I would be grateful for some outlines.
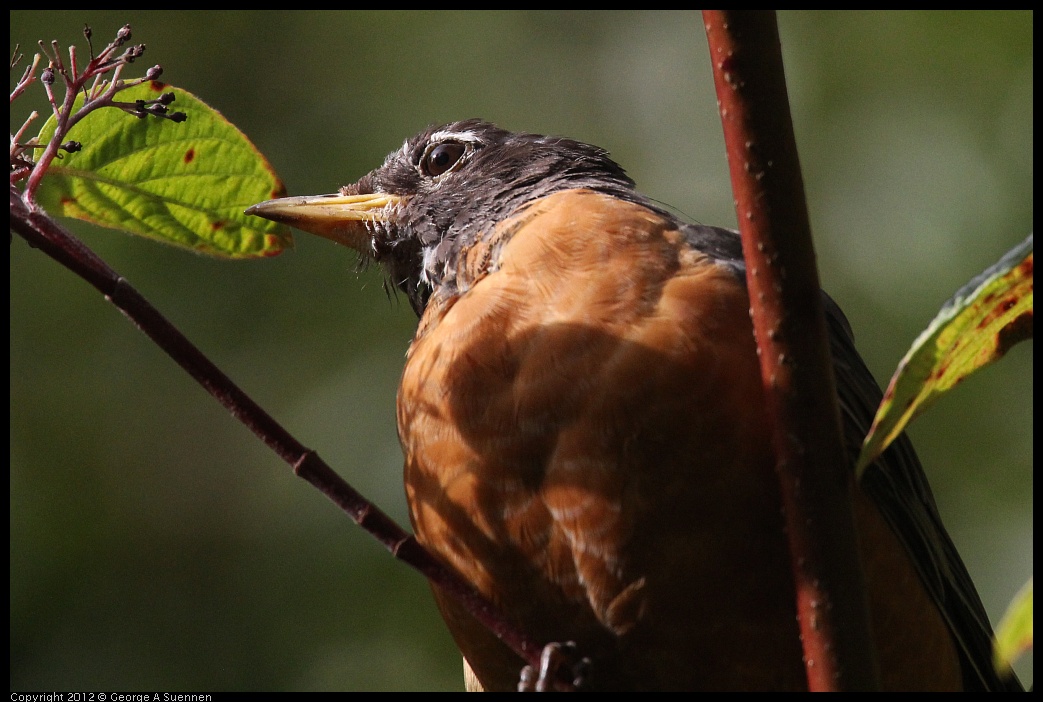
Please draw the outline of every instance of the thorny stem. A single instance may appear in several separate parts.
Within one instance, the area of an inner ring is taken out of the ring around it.
[[[744,249],[753,323],[765,392],[765,405],[772,432],[784,522],[794,578],[797,616],[810,691],[879,689],[879,676],[870,634],[866,592],[857,547],[852,510],[853,474],[845,457],[807,209],[785,83],[778,30],[774,11],[703,11]]]

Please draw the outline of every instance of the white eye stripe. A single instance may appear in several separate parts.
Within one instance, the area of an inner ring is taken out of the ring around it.
[[[456,141],[475,144],[483,142],[480,136],[472,131],[457,132],[444,130],[432,134],[429,141],[432,144],[444,141]]]
[[[478,133],[470,130],[459,132],[448,130],[442,130],[433,133],[428,139],[419,157],[421,161],[425,155],[430,152],[433,147],[445,142],[458,142],[470,145],[482,145],[486,143]],[[414,150],[417,146],[407,139],[397,153],[404,159],[416,158]],[[462,158],[468,158],[469,153]]]

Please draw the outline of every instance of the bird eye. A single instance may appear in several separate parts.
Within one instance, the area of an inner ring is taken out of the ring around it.
[[[452,169],[459,161],[465,151],[465,145],[458,142],[443,142],[428,148],[421,160],[420,169],[426,175],[432,177],[438,176]]]

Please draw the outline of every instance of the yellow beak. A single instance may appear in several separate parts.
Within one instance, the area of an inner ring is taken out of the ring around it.
[[[404,198],[387,194],[343,195],[332,194],[328,195],[289,197],[266,201],[248,208],[244,213],[276,221],[325,238],[364,253],[371,253],[374,224],[388,222]]]

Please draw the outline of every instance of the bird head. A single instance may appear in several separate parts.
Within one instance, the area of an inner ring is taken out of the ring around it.
[[[557,191],[575,188],[587,188],[632,200],[640,199],[633,182],[602,148],[565,138],[510,132],[484,121],[473,119],[429,128],[406,140],[402,147],[388,155],[381,166],[334,194],[280,198],[255,205],[245,212],[278,221],[347,246],[380,263],[394,285],[405,293],[419,316],[431,294],[442,286],[455,284],[455,266],[460,254],[523,205]]]

